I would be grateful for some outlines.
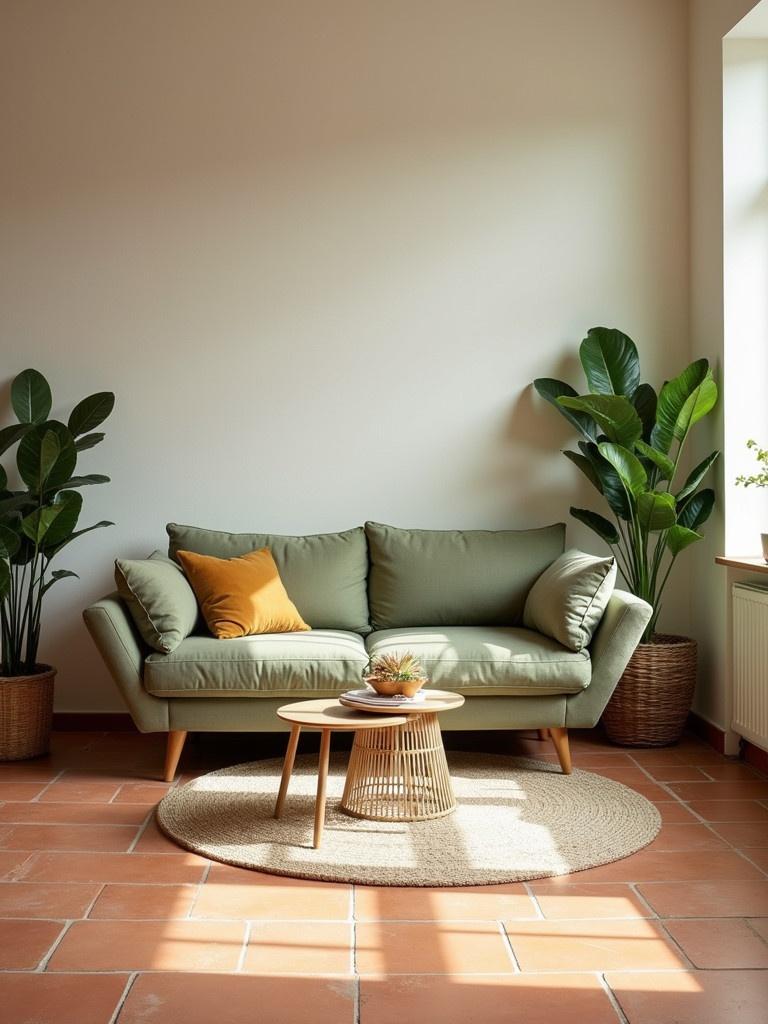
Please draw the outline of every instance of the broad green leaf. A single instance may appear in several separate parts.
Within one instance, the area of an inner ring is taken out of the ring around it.
[[[20,534],[20,546],[16,553],[10,558],[10,562],[14,565],[25,565],[33,560],[35,553],[35,545],[26,535]],[[21,529],[21,521],[19,521],[19,529]]]
[[[112,412],[115,402],[115,395],[110,392],[101,392],[89,396],[76,405],[69,418],[68,425],[74,437],[78,437],[91,431],[105,420]]]
[[[571,397],[578,397],[578,393],[567,383],[552,378],[540,378],[533,381],[534,387],[540,396],[556,408],[562,416],[568,420],[579,432],[591,440],[596,441],[598,431],[594,422],[588,415],[571,411],[558,402],[557,399],[562,396]]]
[[[595,532],[605,541],[609,544],[615,544],[619,543],[620,538],[616,527],[608,520],[598,514],[586,509],[571,507],[570,512],[572,516],[586,525]]]
[[[647,483],[647,474],[639,459],[628,449],[618,444],[602,443],[597,446],[601,455],[613,466],[627,490],[636,498],[645,491]]]
[[[4,515],[10,512],[33,508],[37,502],[25,492],[17,492],[11,497],[0,500],[0,515]]]
[[[693,425],[709,413],[715,406],[718,396],[718,390],[710,371],[705,378],[697,388],[689,396],[679,414],[673,431],[675,439],[682,443]]]
[[[657,403],[657,395],[652,386],[646,383],[641,383],[636,390],[632,397],[632,402],[643,424],[643,440],[649,441],[655,423]]]
[[[634,394],[640,381],[640,370],[638,354],[634,342],[619,330],[602,327],[596,327],[589,330],[580,347],[580,358],[591,393],[606,395],[622,395],[628,398]]]
[[[49,557],[51,557],[74,540],[85,534],[97,529],[108,527],[115,524],[110,521],[99,521],[99,522],[81,530],[76,531],[49,553]]]
[[[667,492],[650,491],[641,495],[638,499],[638,519],[641,529],[645,533],[656,532],[668,529],[675,525],[676,519],[674,496]]]
[[[592,417],[609,440],[629,448],[642,435],[642,423],[630,401],[622,396],[614,396],[591,394],[590,395],[573,397],[563,396],[557,399],[558,403],[567,408],[584,413]]]
[[[688,497],[682,504],[678,503],[677,520],[679,525],[695,530],[709,518],[715,503],[715,495],[713,489],[706,488],[701,491]]]
[[[20,537],[14,530],[5,525],[0,525],[0,558],[5,558],[13,556],[18,550],[20,546]]]
[[[687,478],[683,487],[680,492],[676,495],[676,501],[679,503],[696,491],[708,471],[720,455],[719,451],[714,451],[692,470]]]
[[[69,570],[54,570],[51,574],[51,579],[43,586],[42,591],[44,593],[48,591],[57,581],[67,578],[79,578],[78,574]]]
[[[11,584],[11,576],[8,564],[5,560],[0,559],[0,600],[5,599],[10,590]]]
[[[679,376],[664,384],[658,398],[656,422],[651,435],[651,443],[658,450],[668,453],[675,435],[675,430],[678,418],[687,400],[705,379],[709,370],[709,365],[707,359],[701,359],[689,365]]]
[[[50,527],[63,510],[63,506],[50,505],[39,508],[23,519],[21,524],[23,532],[31,541],[39,546],[43,541]]]
[[[27,433],[31,425],[26,422],[21,424],[14,424],[0,430],[0,454],[2,454],[11,447]]]
[[[82,496],[78,491],[64,490],[59,492],[54,500],[54,506],[61,506],[59,514],[48,530],[42,543],[43,548],[47,551],[56,547],[69,538],[75,529],[82,508],[83,500]]]
[[[104,433],[91,433],[78,438],[75,443],[75,449],[79,452],[92,448],[103,440],[105,435]]]
[[[596,444],[583,442],[579,442],[579,446],[584,455],[590,460],[600,481],[602,492],[613,513],[619,518],[628,521],[631,517],[631,510],[628,495],[617,473],[611,464],[606,461],[600,453]]]
[[[29,430],[19,445],[17,453],[17,464],[21,477],[31,490],[37,494],[40,490],[50,491],[61,486],[75,468],[77,456],[71,437],[64,425],[52,421]],[[55,450],[56,458],[51,459]]]
[[[659,479],[664,480],[670,480],[674,472],[674,463],[667,455],[641,440],[638,440],[635,444],[636,451],[651,462],[652,462],[659,472]]]
[[[702,535],[681,525],[674,525],[668,531],[666,535],[666,545],[675,557],[685,548],[698,540],[702,539]]]
[[[87,474],[82,476],[72,477],[65,481],[60,485],[62,489],[68,489],[85,486],[102,484],[110,482],[110,478],[102,474]]]
[[[596,470],[589,458],[582,454],[566,449],[563,453],[573,464],[577,466],[597,490],[602,494],[602,486]]]
[[[51,410],[52,400],[51,390],[44,376],[34,369],[25,369],[14,380],[11,387],[11,402],[17,417],[21,423],[32,423],[39,424],[46,420]]]

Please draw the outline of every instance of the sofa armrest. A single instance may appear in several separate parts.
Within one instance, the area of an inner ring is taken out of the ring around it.
[[[84,610],[83,615],[86,625],[126,704],[138,729],[143,732],[165,731],[169,729],[168,701],[151,696],[144,690],[142,678],[143,666],[146,649],[121,599],[116,593],[106,596]]]
[[[626,591],[615,590],[610,600],[590,646],[592,665],[592,676],[589,686],[584,690],[567,698],[566,705],[566,728],[588,728],[596,725],[635,649],[641,639],[652,612],[651,605]]]

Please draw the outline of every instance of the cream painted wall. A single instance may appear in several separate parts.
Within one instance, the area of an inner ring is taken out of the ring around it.
[[[692,354],[709,358],[720,381],[723,369],[723,126],[722,114],[723,62],[723,38],[754,5],[755,0],[690,0],[690,156],[691,276],[690,281]],[[705,541],[697,547],[692,574],[692,628],[699,642],[699,678],[695,706],[698,713],[720,727],[728,727],[727,689],[728,667],[728,606],[729,573],[714,564],[714,557],[725,550],[724,512],[722,499],[707,527]],[[697,461],[713,448],[724,448],[723,402],[714,415],[703,422],[691,448]],[[717,470],[716,491],[721,498],[724,492],[724,470],[722,461]]]
[[[575,376],[574,349],[589,325],[620,325],[638,340],[650,380],[677,372],[688,356],[687,11],[685,0],[442,0],[286,2],[159,0],[52,2],[2,4],[0,75],[4,153],[0,166],[2,408],[11,376],[29,364],[49,374],[60,410],[90,390],[113,387],[119,398],[106,443],[83,460],[91,471],[107,471],[115,482],[87,494],[87,519],[112,518],[118,525],[81,543],[65,561],[83,581],[61,586],[46,610],[44,656],[58,665],[60,709],[119,709],[120,702],[79,621],[83,605],[110,588],[114,555],[141,556],[165,542],[164,523],[170,519],[229,529],[307,532],[344,528],[371,518],[406,526],[524,527],[567,518],[568,506],[591,498],[558,450],[569,437],[553,411],[534,402],[527,384],[537,375]],[[689,628],[688,581],[681,579],[665,625]],[[590,535],[569,527],[572,542],[595,547]]]

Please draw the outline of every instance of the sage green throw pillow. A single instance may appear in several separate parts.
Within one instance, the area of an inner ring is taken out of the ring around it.
[[[370,632],[367,592],[368,557],[365,533],[362,527],[336,533],[301,536],[247,533],[231,533],[169,523],[166,528],[170,539],[169,556],[175,559],[178,551],[183,550],[223,558],[236,557],[266,546],[271,552],[288,595],[297,608],[303,620],[314,629],[338,629],[366,635]]]
[[[521,624],[525,599],[534,581],[564,550],[565,524],[557,524],[539,529],[519,531],[456,530],[452,531],[405,529],[369,522],[366,526],[370,557],[369,598],[372,624],[376,630],[404,627],[434,626],[513,626]]]
[[[180,567],[160,552],[155,550],[147,560],[115,560],[115,580],[119,594],[126,604],[136,626],[145,642],[156,651],[167,654],[173,652],[185,638],[193,632],[198,618],[198,607],[195,595]]]
[[[589,645],[615,587],[617,569],[614,557],[600,558],[588,555],[570,548],[545,570],[532,587],[525,604],[524,625],[555,640],[571,651],[579,652]]]

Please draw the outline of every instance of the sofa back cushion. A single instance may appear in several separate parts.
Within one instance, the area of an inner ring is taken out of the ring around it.
[[[365,533],[362,527],[338,533],[298,536],[268,534],[230,533],[171,523],[166,528],[170,539],[169,556],[177,561],[177,551],[182,550],[223,558],[240,556],[260,548],[268,548],[274,559],[288,595],[297,608],[302,619],[313,628],[347,630],[365,635],[370,632],[366,583],[368,563]]]
[[[520,626],[526,597],[535,580],[564,550],[565,524],[524,531],[447,531],[402,529],[370,522],[365,526],[369,548],[369,601],[371,622],[375,630],[414,626]]]

